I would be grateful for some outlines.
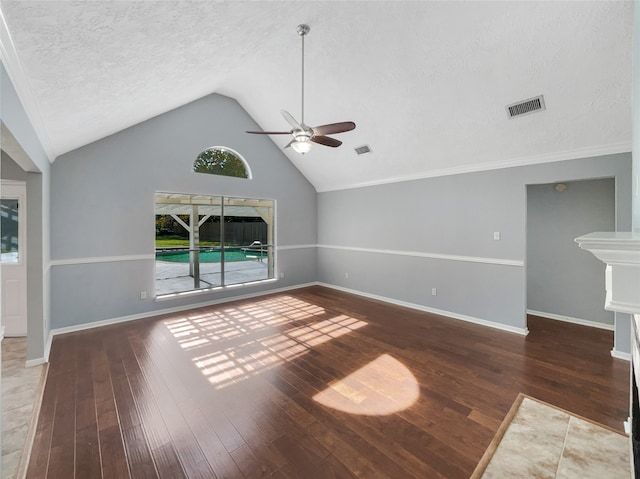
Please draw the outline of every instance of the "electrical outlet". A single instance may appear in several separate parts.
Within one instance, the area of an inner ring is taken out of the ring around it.
[[[436,296],[437,294],[437,288],[432,288],[431,292],[432,296]]]
[[[141,291],[140,294],[140,299],[143,300],[147,298],[147,292],[145,291]]]
[[[347,272],[345,272],[345,278],[348,279],[349,277],[349,273]]]
[[[501,233],[499,232],[494,232],[493,235],[493,239],[496,240],[496,241],[501,239]]]
[[[279,279],[284,279],[285,275],[284,276],[284,272],[280,272],[279,277],[281,278]]]

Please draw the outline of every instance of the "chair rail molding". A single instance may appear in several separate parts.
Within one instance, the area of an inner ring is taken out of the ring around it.
[[[574,239],[581,248],[591,253],[606,264],[605,277],[606,296],[605,301],[605,309],[612,311],[640,315],[640,232],[595,232]]]

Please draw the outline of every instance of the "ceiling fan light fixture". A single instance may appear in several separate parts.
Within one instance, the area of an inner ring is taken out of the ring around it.
[[[296,140],[291,143],[291,147],[298,153],[303,154],[307,153],[312,149],[312,145],[311,140],[310,142],[308,138],[304,138],[300,139],[296,138]]]
[[[298,153],[303,154],[307,153],[311,150],[312,146],[311,139],[313,134],[307,131],[301,130],[294,133],[294,139],[291,144],[291,147]]]

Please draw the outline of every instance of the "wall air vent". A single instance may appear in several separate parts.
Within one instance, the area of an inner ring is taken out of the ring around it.
[[[355,148],[355,152],[359,155],[361,155],[372,152],[371,151],[371,149],[368,145],[365,145]]]
[[[529,99],[506,106],[506,108],[509,118],[512,118],[532,113],[539,111],[545,110],[545,106],[543,94],[534,98]]]

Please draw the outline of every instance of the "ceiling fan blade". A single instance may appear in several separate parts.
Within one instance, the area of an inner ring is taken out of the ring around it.
[[[246,131],[246,133],[253,134],[266,134],[270,135],[287,134],[291,134],[291,132],[289,131],[284,132],[280,131],[278,132],[266,131]]]
[[[347,122],[342,122],[329,124],[313,127],[313,129],[316,135],[320,135],[322,136],[330,134],[340,133],[348,131],[355,129],[356,126],[354,122],[349,121]]]
[[[315,135],[311,137],[311,141],[315,143],[321,144],[325,146],[333,147],[337,147],[341,145],[343,143],[342,142],[336,139],[325,136],[319,135]]]
[[[283,149],[285,149],[291,147],[291,146],[295,140],[296,139],[292,139]]]
[[[296,121],[292,115],[285,110],[281,110],[281,114],[285,119],[292,127],[293,129],[297,130],[301,130],[303,129],[301,125]]]

